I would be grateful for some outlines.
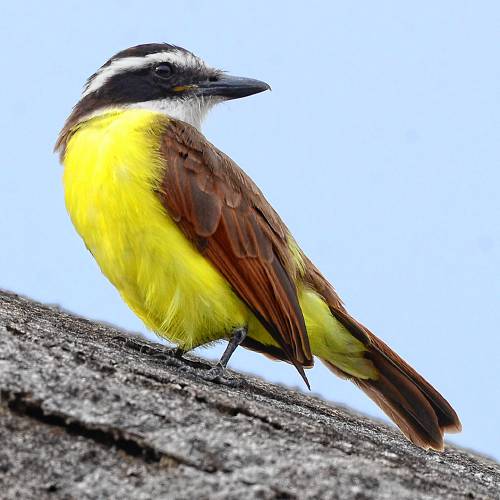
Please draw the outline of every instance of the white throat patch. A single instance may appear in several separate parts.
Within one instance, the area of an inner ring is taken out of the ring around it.
[[[108,113],[112,111],[131,109],[145,109],[162,114],[170,118],[186,122],[201,131],[201,126],[204,119],[212,107],[225,99],[216,97],[204,98],[193,98],[184,100],[168,99],[147,101],[135,103],[107,106],[97,109],[77,121],[80,123],[88,120]]]
[[[130,104],[122,106],[125,109],[146,109],[161,113],[171,118],[185,122],[200,130],[203,121],[212,107],[225,99],[215,97],[203,98],[199,97],[197,98],[193,97],[186,99],[171,99],[155,100]]]

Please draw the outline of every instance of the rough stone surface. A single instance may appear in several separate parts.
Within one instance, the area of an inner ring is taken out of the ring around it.
[[[171,350],[114,329],[5,292],[0,292],[0,442],[0,498],[33,498],[236,499],[367,499],[500,498],[500,467],[496,463],[468,451],[450,447],[443,453],[425,452],[410,444],[392,428],[303,394],[232,372],[229,380],[217,384],[205,378],[209,363],[190,356],[185,361],[175,358]]]

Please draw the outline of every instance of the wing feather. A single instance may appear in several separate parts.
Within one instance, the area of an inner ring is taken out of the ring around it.
[[[181,122],[171,121],[164,134],[161,153],[165,164],[158,193],[163,206],[184,233],[227,280],[238,295],[254,313],[278,344],[290,362],[294,364],[304,377],[303,366],[312,366],[313,361],[303,315],[299,304],[295,282],[296,265],[288,245],[288,230],[248,176],[229,158],[214,147],[194,128]]]

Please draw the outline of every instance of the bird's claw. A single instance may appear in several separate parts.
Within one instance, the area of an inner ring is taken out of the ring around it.
[[[228,386],[235,388],[239,388],[245,383],[244,379],[241,379],[233,377],[227,377],[225,367],[218,363],[209,370],[204,377],[207,380],[214,383],[223,383]]]
[[[225,368],[219,363],[214,366],[206,373],[205,378],[210,381],[215,382],[221,382],[224,377],[224,374]]]

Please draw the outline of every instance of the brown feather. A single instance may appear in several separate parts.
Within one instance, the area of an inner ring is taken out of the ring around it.
[[[360,379],[348,375],[327,360],[323,360],[333,372],[354,382],[395,422],[412,442],[424,448],[443,449],[443,431],[459,431],[461,427],[458,417],[447,401],[424,379],[403,360],[365,327],[349,315],[332,286],[306,256],[302,255],[306,270],[301,274],[288,244],[289,234],[287,228],[256,186],[234,162],[214,147],[198,132],[187,124],[173,121],[166,130],[161,150],[166,164],[159,192],[163,205],[185,234],[215,266],[270,333],[280,347],[266,346],[250,338],[245,339],[242,345],[273,358],[292,363],[307,382],[303,367],[313,366],[312,356],[301,310],[298,301],[295,281],[298,277],[309,287],[315,290],[327,302],[334,317],[357,339],[365,345],[367,358],[371,360],[379,375],[374,380]]]
[[[303,315],[299,304],[295,282],[296,266],[287,242],[288,230],[250,178],[230,159],[214,147],[194,128],[184,123],[172,120],[165,130],[161,152],[166,164],[158,191],[162,204],[184,233],[224,276],[241,299],[245,302],[278,344],[288,360],[297,368],[307,382],[302,366],[312,366],[313,361]]]
[[[365,327],[348,314],[334,289],[309,260],[307,260],[305,278],[306,282],[325,298],[333,315],[352,335],[365,344],[367,351],[365,356],[372,361],[378,372],[378,378],[374,380],[358,379],[344,373],[327,360],[322,360],[334,373],[355,383],[392,419],[409,439],[420,447],[443,450],[443,432],[460,432],[461,424],[456,413],[448,402],[420,375],[398,355]]]
[[[247,336],[242,345],[272,358],[293,363],[309,387],[303,368],[314,365],[304,320],[297,296],[296,284],[299,280],[322,296],[329,306],[332,314],[353,336],[365,345],[367,358],[371,360],[379,376],[374,380],[358,379],[347,374],[327,360],[322,360],[334,373],[355,383],[395,422],[412,442],[425,448],[443,449],[443,432],[457,432],[462,429],[457,415],[450,405],[432,386],[391,349],[348,313],[334,289],[307,257],[301,253],[305,269],[302,273],[289,246],[289,233],[285,225],[254,183],[232,160],[214,147],[194,127],[171,119],[164,133],[161,151],[166,166],[157,192],[163,206],[185,235],[228,281],[238,296],[246,303],[280,347],[265,345]],[[75,107],[59,136],[55,148],[63,158],[69,139],[84,116],[99,104],[94,95],[88,95]]]

